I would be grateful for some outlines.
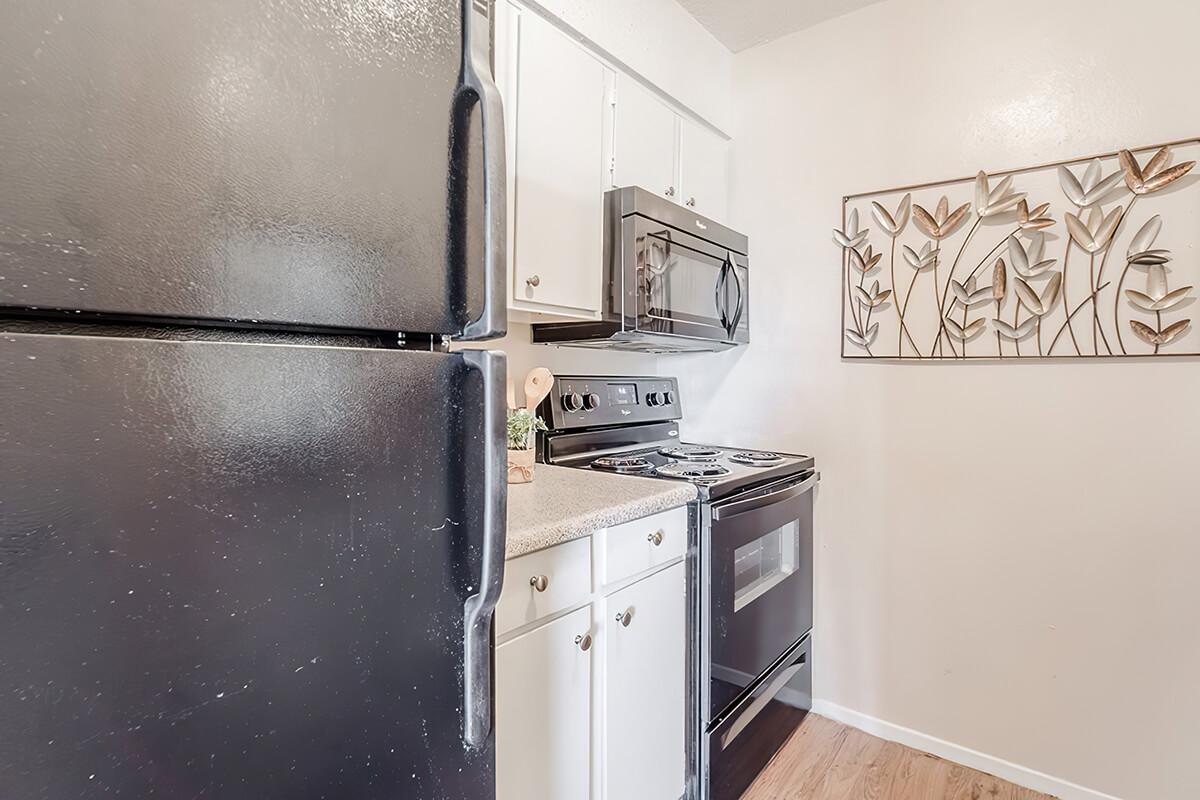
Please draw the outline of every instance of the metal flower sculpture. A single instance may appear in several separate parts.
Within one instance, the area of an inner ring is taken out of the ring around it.
[[[1050,204],[1045,202],[1030,211],[1026,200],[1022,199],[1017,204],[1018,227],[1025,231],[1036,231],[1053,226],[1055,222],[1053,218],[1048,215]]]
[[[874,253],[871,245],[869,245],[860,253],[856,248],[849,248],[849,252],[852,264],[860,273],[867,274],[875,269],[882,257],[882,253]]]
[[[1148,266],[1146,292],[1142,293],[1132,289],[1125,290],[1126,297],[1136,306],[1146,311],[1155,312],[1162,312],[1170,310],[1185,301],[1195,287],[1188,285],[1172,291],[1168,291],[1166,269],[1163,264],[1153,264]]]
[[[989,178],[985,172],[981,171],[976,175],[975,186],[974,210],[980,218],[989,218],[1005,212],[1013,208],[1025,198],[1025,193],[1015,193],[1012,187],[1013,179],[1011,175],[1004,177],[995,188],[989,189]]]
[[[926,242],[919,252],[914,250],[907,245],[903,246],[903,256],[906,262],[914,269],[920,271],[932,266],[936,261],[940,253],[940,249],[933,248],[931,242]]]
[[[869,235],[870,229],[859,229],[859,218],[857,210],[852,210],[849,215],[845,230],[836,229],[833,231],[834,241],[844,248],[854,249],[862,245]]]
[[[1172,183],[1187,174],[1196,165],[1195,161],[1184,162],[1172,167],[1166,167],[1170,159],[1170,147],[1163,147],[1157,151],[1144,168],[1139,166],[1136,157],[1128,150],[1119,151],[1119,159],[1127,187],[1136,195],[1145,195],[1156,191]]]
[[[1057,299],[1061,287],[1062,277],[1061,273],[1053,273],[1040,296],[1031,285],[1021,278],[1016,278],[1014,284],[1016,293],[1021,303],[1032,314],[1036,316],[1043,316],[1051,310]]]
[[[1158,354],[1160,346],[1168,344],[1178,338],[1190,325],[1191,319],[1184,319],[1171,324],[1164,328],[1156,330],[1136,320],[1130,320],[1130,326],[1134,333],[1145,342],[1154,346],[1154,352]]]
[[[912,210],[914,222],[927,236],[937,241],[941,241],[955,232],[966,219],[971,209],[971,203],[965,203],[957,208],[951,213],[949,209],[949,202],[947,197],[943,195],[940,199],[932,215],[920,205],[914,205]]]
[[[855,329],[847,328],[845,331],[846,338],[855,344],[865,349],[869,349],[875,338],[878,332],[879,325],[877,322],[870,325],[865,332],[861,332]]]
[[[956,280],[951,281],[952,291],[958,303],[968,308],[987,302],[994,301],[993,292],[993,286],[986,286],[978,289],[976,277],[970,276],[963,284]]]
[[[980,171],[973,176],[844,197],[842,229],[832,232],[842,255],[842,355],[847,358],[929,359],[1097,357],[1158,354],[1200,356],[1200,331],[1188,320],[1190,305],[1200,299],[1200,227],[1174,226],[1171,243],[1163,243],[1164,220],[1194,218],[1199,200],[1200,137],[1158,146],[995,173]]]
[[[1106,248],[1113,236],[1122,217],[1123,207],[1118,205],[1107,214],[1103,213],[1099,206],[1092,206],[1089,210],[1086,223],[1074,214],[1066,213],[1065,219],[1070,236],[1082,249],[1091,254],[1098,253]]]
[[[877,279],[869,290],[859,287],[855,287],[855,294],[862,306],[869,309],[873,309],[877,308],[885,302],[892,294],[892,289],[880,289],[880,284]]]
[[[1037,231],[1030,239],[1029,247],[1025,247],[1016,236],[1010,236],[1007,241],[1009,257],[1015,271],[1021,276],[1027,278],[1034,278],[1048,271],[1056,263],[1056,259],[1043,259],[1044,245],[1044,235]]]
[[[1093,159],[1085,169],[1082,179],[1078,178],[1065,166],[1059,166],[1058,171],[1059,182],[1064,194],[1072,203],[1081,209],[1085,209],[1099,202],[1102,198],[1119,185],[1123,179],[1121,170],[1118,170],[1106,177],[1101,178],[1103,168],[1099,159]]]
[[[911,192],[903,197],[894,213],[890,212],[877,202],[872,201],[872,216],[876,223],[893,239],[899,236],[908,224],[911,212]]]

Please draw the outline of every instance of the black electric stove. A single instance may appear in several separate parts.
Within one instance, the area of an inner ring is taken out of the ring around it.
[[[755,486],[767,484],[812,470],[815,462],[811,456],[687,443],[681,442],[678,421],[682,415],[677,386],[674,378],[591,376],[560,376],[538,411],[550,429],[540,437],[539,459],[546,463],[623,474],[694,482],[702,500],[714,501]]]
[[[682,415],[678,387],[673,377],[559,376],[539,411],[549,429],[539,437],[539,460],[556,465],[624,475],[692,482],[699,495],[689,506],[688,590],[689,594],[689,671],[687,677],[692,716],[687,760],[693,769],[688,796],[700,800],[737,800],[811,708],[811,633],[813,618],[813,491],[819,479],[812,456],[681,442],[678,422]]]

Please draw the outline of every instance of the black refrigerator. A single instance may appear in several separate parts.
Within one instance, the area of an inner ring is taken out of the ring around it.
[[[501,337],[505,329],[503,120],[491,73],[489,4],[465,0],[8,0],[0,5],[0,798],[281,798],[493,799],[492,613],[501,586],[505,525],[503,355],[480,350],[453,353],[449,342]]]

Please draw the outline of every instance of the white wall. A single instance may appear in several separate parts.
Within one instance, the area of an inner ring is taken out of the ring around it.
[[[1108,6],[1083,0],[982,2],[887,1],[737,56],[734,77],[734,223],[751,238],[753,345],[737,353],[660,359],[660,371],[682,379],[687,435],[694,439],[812,451],[824,475],[819,500],[817,695],[824,700],[1130,800],[1200,797],[1200,516],[1197,512],[1200,370],[1197,360],[1128,363],[922,364],[847,363],[839,360],[839,255],[830,239],[844,194],[1200,135],[1200,93],[1195,38],[1200,29],[1200,3],[1154,0]]]

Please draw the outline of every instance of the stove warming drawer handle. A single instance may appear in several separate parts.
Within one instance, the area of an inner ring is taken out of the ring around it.
[[[757,496],[724,505],[714,507],[712,513],[714,520],[724,520],[799,496],[811,490],[817,483],[820,477],[819,473],[814,472],[802,481],[785,487],[777,491],[765,495]]]

